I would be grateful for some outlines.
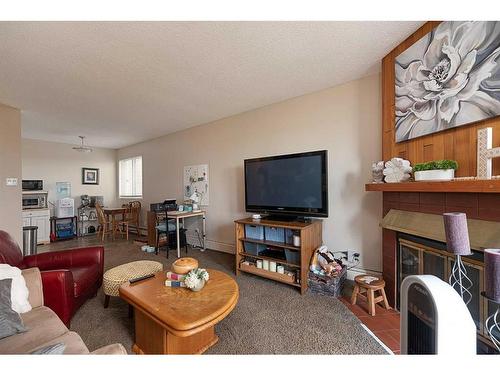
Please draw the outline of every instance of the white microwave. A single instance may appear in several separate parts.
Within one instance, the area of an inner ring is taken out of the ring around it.
[[[47,192],[39,191],[25,191],[22,195],[22,209],[28,209],[47,208]]]

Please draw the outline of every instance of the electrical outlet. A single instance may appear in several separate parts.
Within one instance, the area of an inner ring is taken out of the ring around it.
[[[346,260],[350,263],[358,262],[361,254],[353,250],[349,250],[341,252],[346,255]]]
[[[18,184],[18,180],[17,178],[9,177],[11,178],[6,178],[6,186],[17,186]]]
[[[348,261],[349,257],[348,259],[349,254],[348,251],[341,251],[337,253],[340,255],[340,259],[344,261]]]

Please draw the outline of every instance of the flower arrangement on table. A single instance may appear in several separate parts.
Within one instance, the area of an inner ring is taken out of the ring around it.
[[[205,269],[201,268],[197,268],[192,270],[188,272],[184,280],[186,287],[194,291],[198,291],[202,289],[207,281],[209,280],[209,273]]]
[[[205,284],[209,279],[209,274],[206,269],[200,268],[190,270],[187,274],[180,274],[168,271],[166,274],[167,278],[164,285],[171,287],[180,287],[187,288],[193,291],[200,291],[205,285]]]

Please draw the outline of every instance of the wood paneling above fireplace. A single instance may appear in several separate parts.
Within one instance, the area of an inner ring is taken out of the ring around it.
[[[383,195],[383,215],[385,216],[390,209],[394,209],[417,212],[436,214],[440,215],[445,212],[462,212],[466,213],[469,219],[473,219],[491,221],[500,221],[500,194],[472,193],[434,193],[412,192],[385,192]]]
[[[409,160],[413,164],[432,160],[451,159],[458,161],[459,165],[456,175],[460,177],[465,176],[476,176],[476,157],[477,130],[486,127],[493,127],[493,147],[500,146],[500,121],[499,117],[438,133],[399,143],[395,143],[395,79],[394,68],[395,58],[414,43],[429,32],[441,22],[433,21],[425,24],[382,59],[382,121],[383,159],[387,161],[393,157],[401,157]],[[493,159],[493,175],[500,175],[500,158]]]

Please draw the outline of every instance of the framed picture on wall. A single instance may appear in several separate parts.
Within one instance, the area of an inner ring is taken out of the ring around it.
[[[99,185],[99,169],[97,168],[84,168],[86,167],[82,168],[82,184],[93,185]]]

